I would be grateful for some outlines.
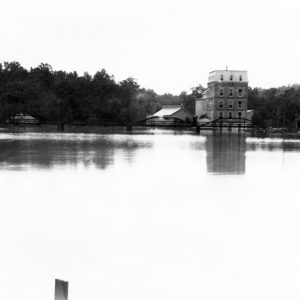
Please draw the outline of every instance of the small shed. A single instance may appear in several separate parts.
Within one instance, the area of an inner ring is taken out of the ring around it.
[[[300,128],[300,116],[298,116],[294,121],[295,129],[299,130]]]
[[[182,124],[191,123],[193,119],[194,116],[192,112],[185,108],[181,105],[167,105],[162,107],[162,109],[157,112],[151,116],[150,116],[145,120],[146,124],[151,125],[178,125]]]
[[[251,121],[254,113],[254,110],[247,110],[245,118]]]
[[[31,116],[26,114],[21,113],[10,117],[6,122],[7,123],[18,125],[37,125],[39,124],[39,120]]]

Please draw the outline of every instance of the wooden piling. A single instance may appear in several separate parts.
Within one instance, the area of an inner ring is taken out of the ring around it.
[[[130,124],[126,126],[126,131],[131,132],[132,130],[132,124],[131,126]]]

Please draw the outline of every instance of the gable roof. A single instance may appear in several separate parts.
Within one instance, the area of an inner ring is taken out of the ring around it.
[[[184,108],[180,105],[165,105],[167,106],[163,106],[162,109],[155,113],[152,117],[158,117],[169,116]]]
[[[19,119],[26,120],[35,120],[37,119],[31,116],[26,114],[21,113],[19,114],[14,115],[16,116],[11,116],[11,119],[15,119],[15,120]]]

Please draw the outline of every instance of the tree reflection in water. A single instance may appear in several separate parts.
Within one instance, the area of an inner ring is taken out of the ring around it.
[[[104,169],[108,166],[114,164],[115,151],[122,151],[122,157],[130,163],[134,156],[135,151],[139,148],[151,147],[150,143],[146,142],[123,135],[98,135],[76,134],[50,134],[42,135],[37,133],[33,133],[29,135],[7,135],[0,139],[0,167],[6,169],[48,168],[57,167],[62,167],[66,165],[75,167],[79,165],[86,167],[93,166],[97,168]]]

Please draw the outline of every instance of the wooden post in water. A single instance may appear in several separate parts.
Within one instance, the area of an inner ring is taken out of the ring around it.
[[[130,124],[129,123],[126,127],[126,131],[131,132],[132,130],[132,125]]]
[[[61,132],[64,131],[64,123],[59,123],[57,126],[57,130]]]
[[[63,280],[55,279],[55,300],[68,300],[68,282]]]

